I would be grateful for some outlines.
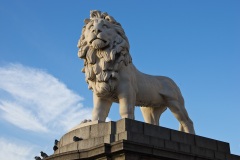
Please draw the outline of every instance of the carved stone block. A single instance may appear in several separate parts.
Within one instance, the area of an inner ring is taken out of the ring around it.
[[[99,159],[108,160],[164,160],[236,160],[240,160],[240,157],[235,155],[230,154],[229,143],[224,142],[199,136],[181,132],[141,122],[128,119],[123,119],[116,122],[110,122],[95,124],[76,129],[64,135],[60,140],[59,149],[51,156],[45,160],[82,160],[80,159],[89,160]],[[84,134],[86,134],[82,137],[89,137],[77,142],[73,142],[72,136],[79,136]],[[105,131],[94,134],[100,129]]]

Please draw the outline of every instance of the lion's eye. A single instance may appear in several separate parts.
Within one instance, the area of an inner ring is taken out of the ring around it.
[[[106,20],[110,22],[110,18],[107,16],[106,15],[105,20]]]

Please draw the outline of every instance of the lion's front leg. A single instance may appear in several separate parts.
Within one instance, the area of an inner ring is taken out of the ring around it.
[[[128,88],[128,91],[127,89],[123,92],[119,94],[118,99],[119,97],[119,109],[121,118],[124,118],[135,119],[134,115],[135,103],[136,99],[136,95],[133,90],[130,89],[132,88]]]
[[[97,95],[93,93],[93,97],[94,105],[92,113],[92,121],[96,121],[97,120],[101,121],[105,121],[109,113],[110,108],[112,104],[112,101],[109,101],[109,100],[98,97]]]

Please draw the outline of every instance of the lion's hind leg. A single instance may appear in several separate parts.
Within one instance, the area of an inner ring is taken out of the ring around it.
[[[178,120],[180,123],[179,130],[182,131],[186,132],[187,133],[195,134],[193,123],[191,119],[190,119],[186,110],[184,106],[185,105],[180,102],[176,100],[171,100],[169,101],[168,102],[169,108],[174,115]]]
[[[145,122],[148,123],[155,125],[159,125],[159,121],[161,114],[165,111],[167,107],[166,106],[158,107],[153,107],[141,106],[140,108]]]

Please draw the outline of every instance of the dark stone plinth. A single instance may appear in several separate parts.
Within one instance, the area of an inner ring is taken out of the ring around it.
[[[189,134],[166,128],[148,124],[146,123],[128,119],[123,119],[116,122],[111,122],[101,123],[83,127],[70,132],[64,135],[61,139],[58,145],[58,150],[51,156],[45,160],[123,160],[240,160],[240,156],[232,155],[230,152],[230,148],[228,143],[195,135]],[[76,136],[83,138],[83,140],[74,143],[71,137]]]

